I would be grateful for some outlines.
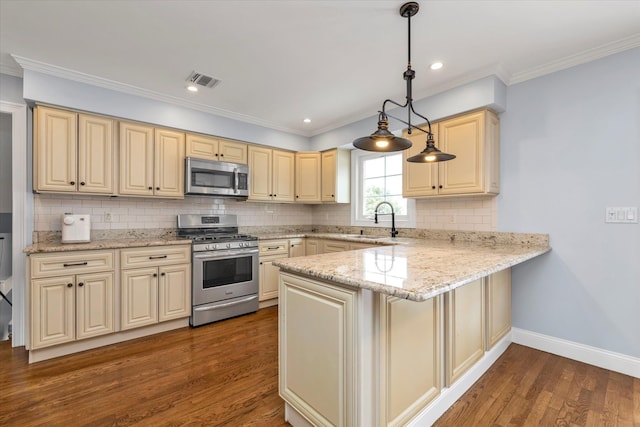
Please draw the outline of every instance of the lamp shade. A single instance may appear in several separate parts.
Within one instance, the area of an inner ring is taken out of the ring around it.
[[[435,147],[433,139],[431,135],[429,135],[426,145],[425,149],[418,154],[411,157],[407,158],[406,162],[421,163],[432,163],[451,160],[456,158],[456,156],[451,154],[445,153],[441,151]]]
[[[368,151],[381,152],[391,152],[404,150],[412,146],[412,142],[407,139],[396,136],[388,130],[388,122],[387,117],[381,114],[378,123],[378,128],[375,132],[368,136],[359,138],[353,141],[353,144],[356,148]]]

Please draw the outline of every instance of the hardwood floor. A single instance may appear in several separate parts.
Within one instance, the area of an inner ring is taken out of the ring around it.
[[[285,426],[282,400],[278,395],[277,368],[277,307],[270,307],[253,314],[193,329],[185,328],[48,361],[28,365],[24,349],[12,349],[7,341],[0,343],[0,426],[265,426],[272,427]],[[513,426],[640,426],[640,380],[521,346],[512,344],[490,370],[434,424],[441,427]]]

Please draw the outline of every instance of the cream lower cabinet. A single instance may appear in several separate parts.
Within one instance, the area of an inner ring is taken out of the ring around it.
[[[290,258],[302,256],[306,256],[305,243],[305,238],[294,238],[289,240],[289,256]]]
[[[52,254],[32,255],[30,260],[31,274],[30,303],[31,340],[30,349],[36,349],[115,332],[114,313],[114,251],[87,251],[67,254]]]
[[[326,253],[341,252],[346,251],[350,249],[350,245],[348,241],[326,240],[322,240],[322,253]]]
[[[183,246],[122,249],[120,252],[121,260],[121,329],[125,330],[153,324],[164,321],[187,317],[191,314],[191,279],[190,248]]]
[[[487,323],[486,338],[487,340],[486,349],[489,350],[503,337],[511,330],[511,267],[488,276],[485,280],[486,322]]]
[[[446,351],[447,357],[447,368],[446,373],[447,385],[451,385],[473,366],[484,355],[485,345],[485,315],[484,292],[484,279],[479,279],[457,288],[446,294],[445,299],[446,337],[447,347]]]
[[[284,400],[316,426],[357,426],[357,380],[358,376],[356,315],[357,291],[315,280],[310,280],[282,273],[280,285],[279,325],[279,391]]]
[[[289,257],[289,244],[288,240],[274,240],[259,243],[259,301],[264,301],[278,297],[279,268],[273,265],[273,261],[275,260]]]
[[[307,256],[321,254],[322,252],[322,244],[321,240],[312,238],[306,238],[305,241],[305,253]]]

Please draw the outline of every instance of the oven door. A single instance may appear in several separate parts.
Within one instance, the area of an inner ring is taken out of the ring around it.
[[[193,306],[205,304],[258,293],[258,248],[236,250],[194,253],[193,258]]]

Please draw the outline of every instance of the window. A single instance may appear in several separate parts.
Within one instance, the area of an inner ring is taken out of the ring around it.
[[[352,153],[352,168],[353,174],[352,187],[354,196],[351,208],[351,225],[390,227],[391,216],[382,215],[378,217],[379,225],[373,222],[375,208],[381,202],[386,201],[393,206],[397,227],[415,227],[415,202],[410,199],[403,199],[402,194],[402,153],[373,153],[354,149]],[[378,213],[390,213],[389,205],[384,205],[379,208]]]

